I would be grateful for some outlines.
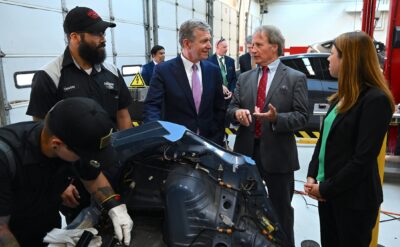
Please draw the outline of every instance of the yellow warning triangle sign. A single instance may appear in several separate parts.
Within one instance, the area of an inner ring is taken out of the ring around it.
[[[140,73],[137,73],[134,77],[129,87],[132,88],[141,88],[146,87],[146,86],[142,77]]]

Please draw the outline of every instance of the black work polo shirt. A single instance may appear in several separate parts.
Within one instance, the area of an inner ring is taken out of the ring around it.
[[[68,46],[63,54],[45,66],[34,75],[32,85],[30,100],[27,112],[28,115],[44,118],[46,114],[54,104],[63,99],[71,97],[86,97],[91,98],[100,104],[109,114],[116,124],[116,115],[117,111],[126,108],[131,104],[132,100],[130,93],[118,69],[113,65],[106,63],[100,64],[93,66],[90,75],[77,64],[72,57]]]
[[[58,158],[49,158],[42,154],[40,144],[40,135],[43,128],[43,121],[37,122],[24,122],[11,125],[0,128],[0,139],[11,147],[12,153],[15,160],[16,173],[12,176],[10,165],[4,153],[0,150],[0,217],[9,215],[11,216],[9,224],[11,230],[19,241],[29,241],[33,239],[41,242],[40,235],[37,239],[37,235],[45,234],[54,227],[60,227],[59,207],[61,202],[60,196],[68,184],[67,174],[71,174],[72,163],[64,161]],[[85,172],[91,175],[85,178],[88,180],[98,176],[100,170],[87,166],[87,169],[92,169],[92,172]]]

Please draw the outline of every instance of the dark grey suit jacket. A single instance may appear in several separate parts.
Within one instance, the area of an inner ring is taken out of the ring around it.
[[[276,107],[278,114],[275,125],[268,121],[263,121],[262,126],[262,135],[260,139],[260,149],[262,166],[266,172],[275,173],[285,173],[294,171],[299,169],[298,154],[294,135],[294,131],[300,129],[306,125],[308,118],[308,93],[307,89],[306,76],[302,73],[288,67],[280,62],[267,95],[263,112],[268,111],[268,104],[270,103]],[[235,92],[227,111],[228,117],[232,123],[237,123],[235,116],[235,111],[241,108],[248,109],[253,114],[256,103],[258,84],[258,79],[259,67],[250,71],[244,73],[239,76]],[[255,133],[255,118],[253,117],[253,121],[249,127],[241,126],[239,127],[234,147],[234,151],[247,155],[251,157],[253,153]]]

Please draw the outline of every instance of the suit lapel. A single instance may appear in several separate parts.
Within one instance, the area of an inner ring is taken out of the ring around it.
[[[249,77],[249,81],[251,84],[251,97],[253,100],[252,105],[253,103],[252,109],[249,110],[252,111],[253,111],[255,106],[256,106],[257,95],[258,89],[258,82],[259,68],[258,68],[251,70]]]
[[[194,102],[191,88],[189,84],[189,80],[188,80],[183,62],[180,56],[180,55],[176,58],[177,62],[173,65],[172,73],[174,73],[174,78],[176,78],[177,82],[177,83],[183,91],[190,105],[195,112],[196,110]],[[204,93],[204,89],[203,90],[203,95]],[[204,82],[204,78],[203,76],[203,80]],[[204,84],[203,87],[204,88]]]
[[[363,88],[361,91],[359,96],[356,102],[347,112],[343,113],[337,114],[333,122],[331,127],[330,132],[335,129],[342,120],[348,115],[353,114],[350,112],[354,112],[357,111],[358,107],[360,107],[361,102],[365,96],[365,95],[368,90],[367,88]],[[332,105],[326,115],[327,116],[332,109],[333,111],[334,106],[338,103],[336,103]]]
[[[206,63],[202,61],[200,61],[200,65],[202,73],[202,93],[201,102],[200,104],[199,113],[201,112],[203,107],[207,102],[208,98],[211,94],[210,90],[211,90],[211,84],[206,82],[212,82],[210,73],[206,73],[208,67]]]
[[[337,114],[334,120],[330,129],[330,132],[337,127],[338,123],[342,122],[340,121],[343,120],[346,114]],[[327,112],[326,116],[332,111],[335,105],[337,105],[337,103],[335,103],[331,108],[331,110]]]
[[[153,60],[150,64],[150,73],[153,74],[155,66],[154,62]]]
[[[216,54],[214,54],[211,59],[213,60],[211,61],[219,67],[218,59],[217,58]]]
[[[279,86],[282,82],[284,77],[285,77],[287,72],[286,70],[287,68],[280,62],[278,66],[273,79],[271,82],[271,84],[267,94],[264,106],[265,109],[266,105],[270,102],[272,96],[277,88],[279,88]]]

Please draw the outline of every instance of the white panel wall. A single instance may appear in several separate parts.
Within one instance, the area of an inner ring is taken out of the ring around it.
[[[238,28],[239,34],[238,46],[242,48],[238,55],[239,56],[247,52],[245,40],[247,35],[251,35],[257,26],[261,25],[260,5],[258,0],[241,0],[241,6],[237,6],[238,11],[240,8],[239,24],[238,22],[239,30]]]
[[[206,1],[184,0],[153,0],[157,2],[157,9],[158,33],[158,44],[163,46],[166,51],[166,60],[176,57],[181,50],[178,39],[178,31],[180,26],[184,21],[195,18],[202,20],[206,20]]]
[[[206,15],[207,3],[208,2],[204,1],[193,0],[193,6],[195,10],[194,15],[193,17],[201,20],[206,21]]]
[[[0,34],[0,49],[6,56],[2,58],[3,69],[0,73],[4,75],[5,85],[5,95],[7,99],[6,104],[29,100],[30,88],[19,89],[15,87],[13,75],[17,72],[38,70],[63,52],[66,46],[66,42],[63,30],[63,23],[62,0],[31,0],[27,1],[0,1]],[[107,29],[106,34],[107,43],[106,48],[107,56],[106,62],[115,63],[117,67],[128,64],[141,64],[146,63],[142,0],[120,0],[111,2],[107,0],[90,1],[86,0],[64,0],[66,8],[70,10],[76,6],[86,6],[95,10],[105,20],[110,21],[110,16],[114,15],[117,27],[113,29]],[[15,122],[32,119],[25,115],[26,104],[15,104],[9,112],[10,116],[10,122]],[[132,78],[125,78],[128,84]],[[115,62],[113,59],[114,51],[116,55]]]
[[[342,33],[357,30],[361,30],[361,18],[360,11],[362,7],[363,1],[357,0],[325,0],[321,1],[303,0],[288,0],[284,1],[270,1],[268,6],[269,12],[263,15],[263,24],[270,24],[279,27],[286,39],[286,47],[295,46],[306,46],[313,43],[329,40],[334,38]],[[386,38],[387,18],[388,12],[382,11],[381,18],[377,24],[377,28],[374,33],[375,39],[382,42],[386,43]],[[380,8],[387,9],[388,0],[383,0],[379,2]]]
[[[215,43],[223,37],[228,41],[228,50],[227,54],[236,60],[238,56],[237,51],[237,35],[239,31],[237,24],[237,14],[238,16],[237,8],[239,7],[229,2],[223,1],[214,1],[213,15],[213,54],[215,51]]]
[[[37,70],[64,52],[66,41],[63,30],[64,6],[68,11],[77,6],[84,6],[92,8],[105,20],[115,22],[117,26],[106,31],[106,40],[107,62],[113,63],[119,68],[124,65],[146,63],[146,38],[147,31],[145,23],[143,0],[13,0],[0,0],[0,49],[6,56],[2,58],[2,70],[0,76],[4,76],[5,84],[5,92],[1,91],[7,98],[5,102],[0,102],[0,111],[5,111],[3,106],[11,102],[29,100],[30,88],[17,89],[14,84],[14,73],[19,72]],[[158,43],[166,48],[166,59],[171,59],[181,51],[178,42],[178,28],[184,21],[194,18],[207,21],[208,0],[148,0],[150,17],[149,32],[153,31],[153,17],[157,19],[158,27]],[[239,33],[239,45],[244,46],[246,23],[243,17],[249,12],[248,28],[251,32],[260,22],[260,17],[258,0],[213,0],[214,8],[213,27],[214,39],[218,39],[222,36],[229,41],[229,47],[228,54],[237,60],[238,54],[238,31]],[[25,115],[26,105],[18,104],[10,112],[10,121],[14,122],[32,119]],[[239,2],[242,2],[243,7],[238,23]],[[124,77],[126,83],[130,83],[133,77]],[[156,13],[151,12],[154,3],[157,7]],[[148,45],[153,46],[154,41],[150,39]]]
[[[117,56],[116,63],[117,67],[121,68],[123,65],[136,64],[142,64],[146,62],[145,35],[143,6],[143,2],[139,0],[134,1],[126,0],[112,1],[112,13],[115,18],[114,22],[118,25],[113,29],[114,33],[114,45]],[[106,37],[109,44],[109,48],[111,48],[111,37]]]
[[[163,46],[165,48],[166,56],[166,60],[175,57],[179,51],[179,46],[177,42],[178,36],[177,30],[179,26],[178,26],[176,17],[177,15],[177,9],[174,1],[158,0],[157,5],[157,16],[159,29],[158,30],[158,44]]]
[[[109,20],[110,18],[109,5],[109,1],[107,0],[98,0],[94,1],[90,0],[66,0],[66,5],[68,9],[69,10],[77,6],[82,6],[91,8],[97,12],[102,18],[104,20]]]
[[[18,71],[28,71],[37,70],[63,52],[65,45],[64,36],[62,28],[63,19],[61,13],[61,6],[60,2],[55,3],[51,1],[19,1],[18,3],[14,2],[11,4],[0,3],[0,41],[0,48],[6,56],[2,58],[3,66],[3,74],[5,82],[5,88],[7,101],[12,103],[29,99],[30,92],[30,88],[16,89],[14,82],[14,73]],[[10,111],[10,118],[12,122],[32,119],[25,115],[26,107],[26,102],[23,107]]]

